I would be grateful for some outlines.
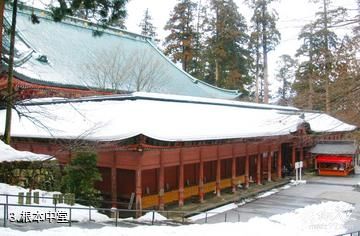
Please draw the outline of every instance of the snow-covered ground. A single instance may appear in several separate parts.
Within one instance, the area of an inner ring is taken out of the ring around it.
[[[139,221],[153,221],[151,220],[158,221],[164,221],[168,220],[167,218],[160,214],[154,211],[153,212],[149,212],[145,214],[137,219]]]
[[[7,145],[1,141],[0,142],[0,162],[4,162],[5,161],[9,162],[16,161],[41,161],[45,160],[53,158],[52,157],[47,155],[41,154],[37,154],[29,152],[23,151],[19,151],[12,148],[11,146]]]
[[[238,208],[238,207],[246,204],[246,203],[254,201],[254,200],[267,197],[279,192],[279,191],[287,189],[293,186],[295,186],[299,184],[304,184],[307,182],[305,181],[292,181],[292,182],[280,188],[275,188],[265,192],[259,194],[253,198],[248,198],[243,200],[239,203],[236,204],[234,203],[229,204],[216,208],[210,210],[190,217],[188,219],[195,222],[199,220],[204,219],[207,217],[211,217],[230,210]]]
[[[67,235],[86,236],[92,236],[105,235],[110,236],[114,235],[131,236],[154,235],[158,236],[179,235],[202,235],[217,236],[235,232],[242,235],[316,235],[316,236],[341,234],[345,232],[344,224],[349,220],[353,206],[344,202],[324,202],[320,204],[310,205],[285,214],[275,215],[267,219],[255,217],[244,223],[238,223],[198,224],[183,226],[140,226],[133,228],[124,228],[106,227],[95,229],[86,229],[74,227],[61,227],[38,231],[32,231],[22,232],[7,228],[0,228],[0,234],[4,236],[46,236],[50,235],[61,236]]]
[[[45,208],[25,206],[9,206],[8,213],[18,220],[23,217],[26,212],[31,212],[30,219],[31,221],[36,217],[41,217],[45,218],[47,214],[52,214],[55,210],[54,205],[52,199],[40,199],[39,204],[41,206],[49,206],[49,208]],[[84,210],[80,209],[73,209],[71,213],[71,219],[74,221],[80,221],[80,222],[89,220],[89,208],[78,204],[74,204],[76,205],[70,207],[78,208],[84,208]],[[29,192],[29,190],[18,186],[12,186],[4,183],[0,183],[0,194],[17,195],[21,192],[24,193]],[[106,215],[98,213],[96,210],[91,210],[91,219],[97,222],[102,221],[106,221],[110,219]],[[53,194],[59,194],[59,192],[48,192],[40,190],[32,190],[32,192],[39,192],[39,197],[53,197]],[[69,218],[69,209],[61,209],[61,207],[69,207],[71,205],[63,204],[57,204],[57,212],[65,212]],[[8,204],[18,204],[18,197],[8,197]],[[3,219],[4,215],[4,207],[0,205],[0,219]],[[0,204],[7,202],[5,196],[0,196]],[[32,203],[31,206],[36,206],[37,204]]]
[[[223,212],[238,208],[238,205],[234,203],[231,203],[208,211],[203,213],[198,214],[188,218],[189,220],[194,221],[195,221],[206,218],[207,217],[211,217]]]

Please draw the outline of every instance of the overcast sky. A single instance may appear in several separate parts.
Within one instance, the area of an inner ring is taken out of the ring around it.
[[[293,56],[300,43],[297,39],[297,36],[300,30],[303,25],[310,22],[314,18],[315,13],[318,9],[318,5],[309,2],[309,0],[281,0],[272,5],[279,15],[278,28],[281,33],[281,44],[277,47],[275,51],[270,53],[269,58],[269,71],[270,81],[273,85],[271,89],[276,91],[276,82],[274,78],[276,73],[276,62],[279,56],[283,54],[288,54]],[[153,23],[157,28],[157,32],[161,41],[168,33],[163,30],[163,29],[169,17],[170,13],[173,9],[177,1],[175,0],[155,0],[151,1],[147,0],[130,0],[127,6],[128,14],[126,25],[129,31],[140,32],[139,25],[145,10],[148,8],[153,19]],[[239,8],[239,12],[243,14],[248,20],[251,16],[251,12],[244,3],[244,0],[235,0]],[[354,9],[356,0],[334,0],[334,6],[342,5],[341,6]]]

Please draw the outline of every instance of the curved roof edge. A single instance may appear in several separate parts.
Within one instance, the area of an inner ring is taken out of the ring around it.
[[[50,81],[46,81],[37,79],[31,77],[18,72],[15,69],[13,72],[14,78],[32,84],[36,84],[42,86],[54,86],[58,88],[75,89],[87,91],[111,92],[115,94],[121,93],[130,94],[133,92],[131,91],[116,90],[108,89],[104,89],[93,87],[78,85],[66,84],[58,83]],[[0,76],[3,76],[5,72],[6,73],[8,72],[4,70],[5,69],[7,69],[8,65],[3,65],[3,69],[1,72],[0,70]]]

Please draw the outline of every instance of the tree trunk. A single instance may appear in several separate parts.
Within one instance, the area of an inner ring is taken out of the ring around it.
[[[255,78],[256,76],[255,80],[256,78],[255,93],[255,102],[258,103],[259,103],[259,66],[257,63],[256,68],[256,73]]]
[[[312,37],[313,33],[311,29],[310,40],[310,48],[309,57],[310,61],[309,70],[308,82],[309,88],[308,107],[309,110],[313,110],[313,98],[314,94],[313,83],[313,75],[314,77],[313,70],[313,41]]]
[[[4,12],[5,6],[5,0],[1,0],[0,3],[0,67],[1,69],[2,62],[1,57],[2,59],[2,47],[3,29]]]
[[[13,91],[13,86],[12,82],[13,76],[14,52],[15,37],[16,29],[16,20],[18,0],[14,0],[13,4],[12,21],[11,29],[10,42],[10,51],[8,67],[8,79],[7,83],[6,104],[6,117],[5,126],[4,137],[4,141],[6,144],[10,144],[11,119],[12,115],[13,97],[14,96]]]
[[[326,113],[330,114],[331,110],[330,97],[330,85],[329,87],[330,79],[330,73],[331,67],[329,46],[329,42],[328,25],[327,8],[327,4],[326,0],[323,0],[324,14],[324,19],[325,39],[325,86],[325,105]]]
[[[308,104],[308,108],[309,110],[313,110],[313,98],[314,94],[313,83],[313,77],[312,73],[311,73],[308,79],[309,87],[309,91]]]
[[[259,40],[260,34],[260,24],[257,20],[256,25],[257,32],[256,39],[256,76],[256,88],[255,95],[256,103],[258,103],[260,102],[259,97],[259,82],[260,64],[260,38]]]
[[[267,104],[269,103],[269,90],[268,73],[268,62],[267,51],[267,47],[266,43],[264,43],[263,48],[263,57],[264,69],[263,67],[264,73],[264,103]],[[267,37],[265,36],[264,36],[265,38]]]
[[[266,4],[263,4],[262,9],[262,19],[263,17],[262,26],[262,33],[263,57],[263,68],[264,74],[263,72],[264,80],[264,103],[267,104],[269,103],[269,92],[268,73],[268,66],[267,47],[267,22],[263,19],[265,19],[266,8]]]
[[[220,70],[220,66],[218,61],[216,58],[215,63],[215,77],[216,85],[219,86],[220,86],[220,81],[221,79],[220,72],[221,74]]]

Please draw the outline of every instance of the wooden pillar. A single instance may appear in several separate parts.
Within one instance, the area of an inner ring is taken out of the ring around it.
[[[300,161],[303,161],[304,159],[304,150],[302,144],[300,147]]]
[[[234,154],[234,144],[232,144],[232,192],[235,193],[236,191],[237,184],[236,181],[236,158]]]
[[[282,150],[281,146],[282,146],[280,143],[279,148],[279,149],[277,157],[277,176],[280,180],[282,177]]]
[[[249,157],[250,159],[248,152],[248,144],[246,144],[245,147],[245,188],[248,188],[249,186],[249,182],[250,170],[249,172],[250,167],[248,166],[250,166],[250,162]]]
[[[221,161],[219,153],[219,146],[217,144],[217,156],[216,173],[216,195],[219,197],[221,194]]]
[[[160,210],[164,210],[164,192],[165,174],[164,175],[165,171],[164,163],[163,152],[164,151],[160,150],[160,164],[158,181],[160,182],[158,183],[159,189],[159,208]]]
[[[249,158],[250,158],[248,154],[246,152],[245,163],[245,188],[248,188],[249,186],[249,175],[250,175],[249,171],[250,167],[249,169],[250,162],[249,164]]]
[[[141,204],[142,198],[142,182],[141,180],[142,176],[142,172],[141,167],[138,166],[135,172],[136,190],[136,213],[137,217],[140,217],[142,214],[142,202]]]
[[[271,182],[272,176],[272,158],[273,152],[271,151],[268,152],[267,165],[268,171],[267,175],[267,179],[270,183]]]
[[[199,167],[199,195],[200,203],[203,203],[204,199],[204,164],[202,154],[202,149],[200,148],[199,156],[200,160]]]
[[[236,157],[233,157],[232,160],[232,192],[235,193],[236,191],[237,184],[236,181]]]
[[[262,182],[261,177],[261,165],[262,157],[262,153],[258,153],[256,161],[256,181],[258,185],[261,185]]]
[[[113,157],[113,161],[111,169],[111,194],[112,208],[117,208],[117,174],[116,159],[116,155],[114,151]]]
[[[295,168],[296,156],[296,143],[293,143],[292,152],[292,161],[291,162],[293,170]]]
[[[184,204],[184,168],[183,157],[183,153],[182,149],[180,149],[179,158],[180,158],[179,161],[179,187],[178,185],[179,189],[179,207],[182,207]]]

